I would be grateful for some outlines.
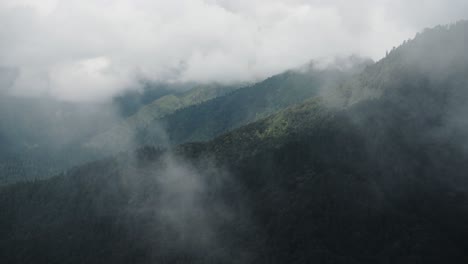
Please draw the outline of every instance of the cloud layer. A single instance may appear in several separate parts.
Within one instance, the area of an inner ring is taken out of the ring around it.
[[[311,0],[220,0],[81,0],[0,0],[0,68],[15,69],[18,73],[8,89],[18,94],[47,94],[63,100],[82,101],[104,100],[118,92],[135,86],[136,80],[140,78],[168,81],[226,82],[249,81],[266,77],[284,70],[304,64],[313,59],[352,54],[359,54],[377,59],[383,56],[386,50],[409,38],[425,27],[448,23],[468,17],[468,2],[464,0],[416,0],[411,2],[398,0],[360,0],[356,1],[334,0],[329,1]],[[0,84],[10,82],[0,79]]]

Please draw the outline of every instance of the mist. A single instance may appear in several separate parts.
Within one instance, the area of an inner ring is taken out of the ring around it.
[[[0,259],[8,263],[391,263],[468,263],[468,179],[468,45],[468,0],[391,1],[387,0],[250,0],[42,0],[0,0]]]
[[[0,66],[17,72],[13,82],[0,81],[3,89],[17,95],[48,95],[60,100],[73,101],[104,101],[126,89],[138,89],[140,79],[174,82],[180,81],[233,83],[258,80],[307,63],[312,59],[325,59],[336,56],[355,54],[372,58],[376,60],[382,58],[389,47],[396,46],[427,26],[447,23],[467,17],[468,4],[461,0],[444,1],[440,0],[414,1],[409,5],[404,1],[326,1],[301,0],[291,1],[214,1],[185,1],[73,1],[64,0],[34,1],[15,1],[5,0],[0,3]]]

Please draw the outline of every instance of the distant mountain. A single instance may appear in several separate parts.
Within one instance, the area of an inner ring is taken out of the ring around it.
[[[178,110],[202,103],[209,100],[223,95],[229,93],[237,87],[231,86],[211,84],[212,85],[198,85],[185,92],[172,93],[161,97],[141,107],[137,112],[126,119],[122,122],[108,130],[91,138],[85,145],[88,148],[102,150],[111,153],[133,149],[137,146],[134,135],[136,135],[139,131],[147,129],[148,125],[155,121],[160,119]]]
[[[168,142],[173,145],[193,141],[206,141],[231,130],[263,118],[287,107],[319,95],[327,89],[343,82],[348,78],[372,63],[372,61],[356,57],[352,57],[345,60],[349,67],[343,68],[332,66],[322,69],[317,68],[313,63],[299,70],[292,70],[272,77],[248,87],[236,90],[228,94],[203,103],[182,109],[161,119],[156,119],[137,131],[136,140],[140,145],[161,145],[161,138],[154,132],[162,128],[166,133]]]
[[[61,102],[48,97],[24,97],[2,94],[0,101],[0,142],[2,147],[0,151],[0,185],[21,181],[46,178],[75,166],[122,151],[118,147],[126,143],[129,149],[133,149],[135,145],[124,141],[129,139],[126,133],[134,133],[133,130],[159,116],[163,116],[176,110],[229,92],[234,88],[223,86],[196,86],[192,84],[158,85],[146,85],[142,92],[129,92],[124,95],[120,95],[114,102],[97,104]],[[129,106],[129,102],[134,102],[142,110],[127,118],[118,113]],[[144,101],[153,98],[160,98],[150,102]],[[139,97],[145,95],[145,99]]]
[[[48,98],[34,98],[13,96],[5,94],[0,97],[0,139],[1,143],[0,156],[0,185],[21,180],[49,177],[75,165],[92,160],[94,156],[89,153],[83,154],[77,147],[80,143],[114,123],[116,119],[114,112],[109,105],[87,104],[80,104],[61,102]]]
[[[326,86],[331,86],[344,80],[372,62],[357,57],[341,60],[346,67],[335,66],[319,70],[312,65],[278,75],[256,84],[239,89],[238,86],[213,84],[199,85],[191,83],[173,84],[143,82],[141,90],[128,91],[116,97],[112,103],[102,105],[65,103],[48,98],[37,98],[17,97],[5,94],[2,99],[0,118],[0,140],[4,141],[3,148],[0,152],[0,185],[18,181],[45,178],[69,168],[99,158],[147,145],[170,146],[189,141],[207,140],[235,128],[266,116],[286,107],[317,95]],[[12,76],[13,72],[4,70],[5,76]]]
[[[149,104],[158,99],[167,95],[178,95],[187,91],[198,85],[191,83],[178,83],[156,82],[144,80],[141,80],[139,84],[141,87],[141,89],[134,89],[128,90],[114,97],[113,100],[114,103],[117,107],[120,116],[124,117],[128,117],[133,115],[139,111],[143,107]]]
[[[276,75],[258,83],[240,89],[234,86],[202,85],[182,93],[166,95],[141,108],[137,113],[129,117],[125,121],[109,130],[92,138],[85,146],[91,149],[105,149],[109,153],[115,153],[147,145],[161,146],[165,147],[185,142],[208,140],[228,131],[267,116],[287,107],[316,96],[329,86],[334,86],[360,71],[366,66],[372,64],[372,61],[357,57],[351,57],[340,61],[348,67],[342,68],[335,65],[320,70],[312,64],[297,70],[291,71]]]
[[[468,183],[466,178],[468,167],[466,116],[468,93],[468,22],[461,22],[454,25],[427,30],[394,50],[385,58],[345,82],[337,82],[324,93],[203,143],[187,143],[166,151],[149,147],[85,165],[48,180],[1,187],[0,193],[0,259],[10,263],[261,263],[466,263],[468,259]],[[172,115],[182,115],[180,110]]]

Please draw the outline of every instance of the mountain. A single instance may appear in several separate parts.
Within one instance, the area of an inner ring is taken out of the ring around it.
[[[0,142],[2,147],[0,151],[0,185],[21,181],[46,178],[70,168],[119,151],[115,142],[119,142],[122,147],[134,129],[159,116],[163,116],[180,108],[195,104],[226,93],[233,89],[227,86],[213,85],[197,86],[193,84],[147,84],[142,91],[134,91],[118,96],[112,103],[75,103],[58,101],[48,97],[25,97],[3,94],[0,100]],[[125,116],[131,107],[141,107],[140,111],[128,117]],[[158,98],[153,101],[147,100]]]
[[[357,57],[351,57],[343,60],[350,67],[342,68],[332,66],[322,69],[312,64],[298,70],[292,70],[269,78],[253,85],[236,90],[226,95],[215,98],[204,103],[181,109],[161,119],[156,119],[148,124],[145,128],[137,131],[136,140],[140,146],[149,145],[161,145],[161,138],[155,131],[162,130],[166,132],[167,140],[172,145],[194,141],[206,141],[238,127],[263,118],[285,108],[321,94],[326,88],[340,83],[373,62]]]
[[[339,82],[320,95],[219,136],[207,142],[182,144],[169,150],[148,147],[84,165],[47,180],[4,186],[0,191],[0,259],[12,263],[263,263],[467,263],[468,244],[468,182],[466,178],[468,170],[466,103],[468,96],[468,61],[468,21],[427,30],[394,50],[385,58],[344,82]]]
[[[85,154],[77,148],[79,144],[94,134],[101,131],[114,123],[116,119],[111,106],[104,104],[68,103],[46,98],[19,97],[5,94],[0,97],[0,139],[1,143],[0,156],[0,184],[10,183],[20,180],[49,177],[62,171],[72,166],[92,160],[94,156],[89,153]]]
[[[161,146],[165,147],[191,141],[201,141],[208,140],[228,131],[267,116],[287,107],[318,95],[327,86],[332,86],[344,80],[372,63],[372,61],[354,56],[340,61],[348,67],[330,66],[321,70],[313,64],[307,65],[300,69],[288,71],[271,77],[253,85],[240,88],[234,86],[202,85],[182,93],[166,95],[141,108],[137,113],[129,117],[125,121],[109,130],[94,137],[85,146],[91,149],[105,150],[109,153],[115,153],[147,145]]]
[[[2,109],[0,116],[0,134],[4,143],[0,155],[0,185],[27,180],[45,178],[77,165],[99,158],[147,145],[171,146],[183,142],[197,140],[208,140],[229,130],[259,119],[286,107],[317,95],[324,86],[343,81],[349,76],[359,71],[371,62],[358,57],[342,59],[340,65],[319,70],[312,65],[271,77],[267,80],[241,89],[234,85],[204,84],[182,83],[178,84],[142,82],[142,89],[129,91],[115,97],[113,103],[93,104],[60,102],[49,98],[33,98],[4,95]],[[11,71],[2,70],[5,76],[12,76]]]
[[[142,80],[140,82],[141,89],[135,89],[127,90],[113,98],[113,102],[117,107],[120,116],[124,117],[128,117],[135,114],[139,109],[164,96],[173,94],[177,94],[185,92],[195,86],[194,84],[186,83],[177,84],[177,83],[154,82]]]
[[[93,137],[85,145],[86,147],[92,149],[106,150],[110,153],[114,153],[126,150],[133,149],[135,145],[134,136],[139,131],[146,129],[149,124],[170,114],[180,109],[186,108],[190,106],[199,104],[214,98],[222,96],[237,88],[231,86],[212,84],[210,85],[198,85],[185,92],[173,93],[165,95],[143,106],[134,114],[127,118],[122,122],[108,130]]]

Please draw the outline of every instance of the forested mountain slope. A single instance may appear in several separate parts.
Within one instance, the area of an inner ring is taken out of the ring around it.
[[[93,103],[73,102],[63,102],[45,96],[39,97],[16,96],[7,94],[1,94],[0,101],[0,185],[22,181],[46,178],[72,167],[128,149],[134,148],[135,144],[127,141],[137,128],[156,118],[161,117],[178,109],[222,95],[231,91],[233,87],[214,85],[197,86],[193,84],[165,85],[147,84],[142,92],[130,92],[116,97],[114,102]],[[137,113],[126,118],[133,108],[141,107]],[[146,101],[154,98],[158,98],[153,101]]]
[[[225,95],[237,88],[234,86],[212,84],[210,85],[199,85],[192,88],[187,91],[168,94],[157,99],[143,106],[134,114],[130,116],[120,123],[104,132],[95,136],[85,143],[85,148],[89,148],[93,150],[99,150],[114,154],[118,152],[132,149],[136,147],[135,135],[148,127],[148,125],[178,110],[202,103],[211,99]]]
[[[93,153],[83,153],[79,148],[80,144],[95,134],[114,124],[116,118],[112,109],[109,105],[99,104],[78,104],[63,102],[44,97],[43,98],[23,97],[1,94],[0,99],[0,185],[17,181],[44,178],[60,172],[72,166],[92,160],[94,156]]]
[[[357,57],[352,57],[345,60],[350,65],[347,69],[330,66],[324,69],[319,69],[313,64],[303,69],[286,72],[269,78],[250,87],[246,87],[235,91],[225,96],[219,97],[201,104],[192,106],[174,113],[152,123],[145,129],[138,131],[136,138],[139,145],[160,145],[161,138],[155,136],[155,128],[163,127],[168,139],[171,144],[176,144],[193,141],[205,141],[233,129],[265,117],[287,107],[319,95],[328,87],[333,87],[343,82],[355,73],[359,72],[373,62]]]
[[[113,102],[102,105],[60,102],[49,98],[31,98],[6,95],[1,99],[0,130],[1,137],[4,142],[0,151],[0,185],[27,180],[45,178],[69,168],[89,161],[146,145],[168,146],[192,140],[207,140],[227,131],[266,116],[295,103],[317,95],[323,88],[343,81],[372,62],[356,57],[344,60],[350,65],[345,69],[336,67],[318,70],[311,67],[289,72],[272,77],[265,81],[235,91],[238,86],[213,84],[199,85],[187,83],[176,84],[150,83],[143,84],[142,91],[127,92],[115,98]]]
[[[196,87],[184,93],[166,95],[143,107],[136,113],[117,126],[93,138],[85,146],[92,149],[106,149],[113,153],[147,145],[164,146],[176,145],[183,142],[207,140],[233,129],[267,116],[280,110],[320,94],[326,87],[338,85],[354,74],[361,71],[368,65],[372,64],[372,61],[357,57],[351,57],[341,60],[348,65],[344,67],[331,66],[324,69],[319,69],[313,64],[305,66],[301,69],[293,70],[273,76],[258,83],[238,89],[233,86],[208,85]]]
[[[468,259],[468,183],[467,179],[468,161],[465,120],[468,95],[468,59],[465,45],[468,41],[468,23],[462,22],[455,25],[428,30],[397,49],[355,78],[323,96],[289,108],[206,142],[183,144],[169,151],[146,148],[82,166],[48,180],[12,185],[0,189],[0,258],[9,263],[129,263],[424,263],[466,263]]]
[[[181,94],[189,90],[195,86],[194,84],[186,83],[182,83],[178,84],[161,82],[156,82],[141,80],[139,83],[141,89],[135,89],[127,90],[113,97],[113,103],[117,106],[119,114],[124,117],[128,117],[133,115],[137,113],[139,109],[149,104],[158,99],[167,95],[176,95]]]

